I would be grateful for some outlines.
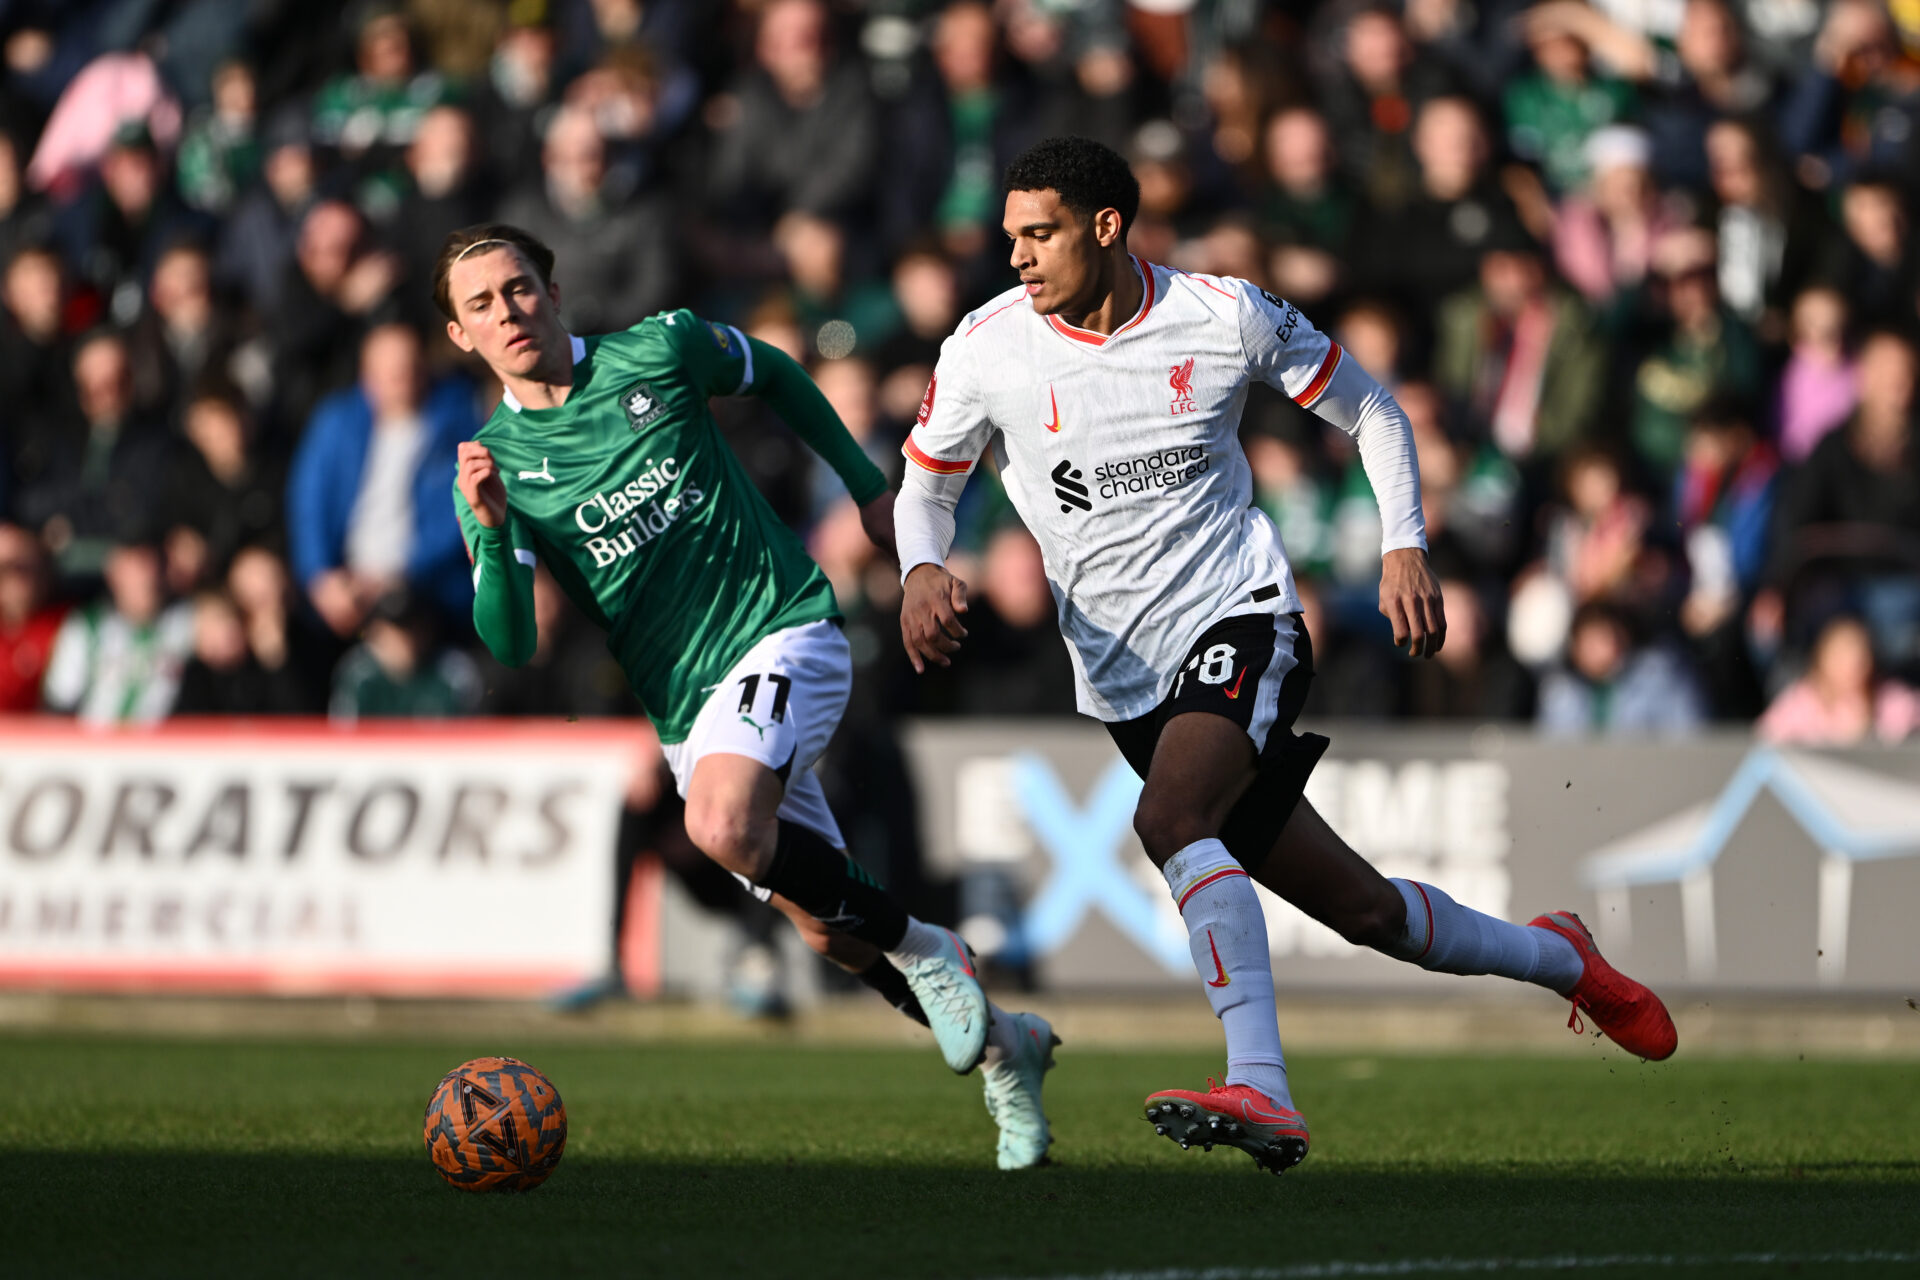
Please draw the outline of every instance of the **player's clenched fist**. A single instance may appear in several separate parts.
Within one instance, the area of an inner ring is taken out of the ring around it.
[[[506,490],[493,456],[484,444],[470,440],[461,442],[458,447],[457,487],[481,525],[488,528],[499,528],[505,523],[507,510]]]
[[[938,565],[927,563],[915,567],[905,581],[901,620],[904,646],[917,673],[924,673],[927,661],[943,667],[950,666],[950,654],[956,652],[967,632],[959,617],[968,610],[966,583]]]

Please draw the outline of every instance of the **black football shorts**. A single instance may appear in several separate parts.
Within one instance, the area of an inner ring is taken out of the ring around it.
[[[1207,628],[1192,645],[1182,663],[1171,692],[1152,712],[1106,727],[1128,764],[1144,779],[1165,726],[1173,716],[1194,712],[1222,716],[1246,731],[1257,755],[1258,777],[1228,815],[1219,837],[1243,868],[1255,869],[1264,861],[1302,797],[1308,777],[1330,744],[1323,735],[1296,733],[1293,727],[1305,702],[1312,676],[1311,641],[1299,615],[1258,613],[1230,616]]]

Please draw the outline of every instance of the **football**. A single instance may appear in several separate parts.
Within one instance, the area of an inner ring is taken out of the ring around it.
[[[468,1191],[527,1191],[543,1183],[560,1161],[568,1132],[564,1104],[552,1081],[531,1065],[510,1057],[484,1057],[465,1062],[447,1074],[433,1092],[425,1113],[424,1138],[429,1157],[442,1178],[451,1186]]]

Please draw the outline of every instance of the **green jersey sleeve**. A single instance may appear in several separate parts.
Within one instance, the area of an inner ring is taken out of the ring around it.
[[[536,560],[531,538],[519,517],[509,508],[506,526],[498,530],[481,525],[456,487],[452,498],[472,565],[475,591],[474,616],[476,631],[494,657],[508,667],[521,667],[531,658],[538,640],[533,598],[533,570]]]
[[[744,336],[734,327],[704,321],[689,311],[674,312],[669,329],[692,382],[710,395],[756,395],[766,402],[808,446],[835,470],[857,503],[865,504],[887,490],[885,477],[862,449],[804,369],[776,347]]]

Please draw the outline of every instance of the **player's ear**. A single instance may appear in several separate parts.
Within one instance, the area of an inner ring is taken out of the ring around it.
[[[547,286],[548,296],[557,314],[560,307],[560,291],[557,282],[549,282]]]
[[[471,353],[475,350],[473,343],[462,326],[457,321],[449,320],[447,324],[447,333],[450,340],[464,352]]]
[[[1110,248],[1121,239],[1123,230],[1123,221],[1119,212],[1111,207],[1095,213],[1093,220],[1093,228],[1096,241],[1103,248]]]

